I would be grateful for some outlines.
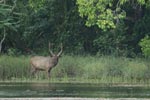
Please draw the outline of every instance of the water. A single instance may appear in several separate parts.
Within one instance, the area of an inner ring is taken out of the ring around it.
[[[115,86],[96,84],[69,84],[47,83],[0,83],[0,97],[96,97],[115,98],[150,98],[150,87],[146,86],[145,87],[141,86]]]

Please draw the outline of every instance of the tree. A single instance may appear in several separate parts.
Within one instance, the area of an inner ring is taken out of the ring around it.
[[[90,27],[91,26],[96,25],[103,30],[112,29],[110,28],[115,28],[116,26],[120,21],[121,20],[126,18],[127,17],[126,12],[123,8],[126,4],[130,5],[130,4],[135,6],[132,7],[137,7],[141,8],[141,4],[142,5],[150,6],[150,1],[148,0],[77,0],[78,7],[78,11],[79,11],[81,17],[86,17],[86,25]]]
[[[142,53],[143,51],[144,56],[149,57],[150,57],[150,37],[148,36],[146,36],[142,39],[141,40],[139,43],[139,44],[141,47]]]
[[[4,35],[0,42],[0,54],[2,50],[2,45],[4,41],[6,36],[5,29],[4,30]]]
[[[1,14],[0,19],[0,36],[3,37],[0,43],[0,53],[2,49],[2,45],[5,39],[7,31],[11,30],[16,31],[16,29],[14,25],[16,24],[15,18],[16,19],[15,15],[19,14],[15,12],[14,13],[14,8],[15,10],[17,0],[14,0],[12,4],[13,5],[9,5],[8,1],[7,3],[6,0],[2,0],[0,6],[0,16]],[[11,2],[10,0],[9,2]]]
[[[9,28],[16,29],[13,27],[13,23],[14,24],[16,23],[12,21],[14,21],[14,17],[13,14],[17,14],[18,13],[14,12],[14,8],[15,10],[17,0],[15,0],[13,1],[13,5],[6,4],[6,1],[4,0],[0,2],[4,2],[0,4],[0,16],[1,14],[0,19],[1,17],[0,24],[0,29]]]
[[[62,42],[65,46],[65,52],[69,53],[82,54],[90,53],[95,54],[98,52],[104,54],[109,54],[114,53],[118,55],[123,54],[128,54],[132,52],[140,52],[140,48],[137,46],[139,41],[146,35],[150,34],[149,21],[150,15],[149,11],[150,5],[150,0],[17,0],[0,0],[1,4],[0,5],[0,40],[2,40],[4,36],[4,28],[7,36],[3,44],[3,51],[11,51],[11,49],[18,53],[29,53],[29,51],[39,52],[44,54],[47,53],[47,47],[48,41],[55,43],[56,45]]]

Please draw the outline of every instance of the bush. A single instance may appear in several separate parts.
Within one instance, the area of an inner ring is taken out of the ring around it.
[[[84,78],[97,79],[98,79],[102,78],[104,74],[104,69],[106,68],[104,68],[106,64],[103,58],[90,57],[84,61],[87,63],[84,64],[83,69],[84,70],[83,75]]]
[[[58,64],[55,68],[52,69],[51,74],[52,79],[72,79],[78,81],[81,79],[85,80],[88,79],[100,80],[102,82],[107,82],[112,80],[112,81],[116,82],[115,78],[116,80],[117,78],[117,82],[128,82],[134,80],[139,80],[139,79],[144,81],[150,79],[150,65],[148,60],[134,58],[136,59],[131,59],[124,57],[104,56],[99,57],[87,56],[73,56],[63,55]],[[27,79],[29,80],[32,79],[30,72],[29,57],[30,56],[20,56],[16,57],[12,56],[8,56],[2,55],[0,59],[0,80],[4,80]],[[42,71],[38,72],[40,73],[36,73],[36,76],[38,75],[38,80],[47,79],[47,76],[45,76],[46,73]],[[36,78],[36,77],[33,77],[33,79]]]
[[[128,67],[127,65],[124,70],[124,74],[125,78],[130,79],[136,79],[140,80],[146,78],[147,71],[149,70],[147,65],[143,62],[137,61],[131,61],[128,63]]]
[[[0,63],[0,79],[6,80],[5,79],[20,78],[28,77],[30,76],[29,65],[29,58],[27,57],[22,56],[18,57],[6,56],[1,56]]]
[[[84,61],[82,57],[75,56],[77,57],[69,56],[62,56],[64,57],[60,58],[60,60],[57,66],[55,67],[58,67],[53,69],[54,71],[52,73],[53,76],[56,77],[60,78],[61,77],[67,77],[65,76],[70,77],[80,77],[81,76],[83,72],[83,67],[82,69],[83,65],[82,67],[83,63],[81,62]]]
[[[150,57],[150,37],[149,36],[145,36],[140,42],[139,44],[141,47],[141,49],[143,53],[146,57]]]

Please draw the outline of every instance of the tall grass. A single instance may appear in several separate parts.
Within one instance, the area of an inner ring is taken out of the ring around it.
[[[18,57],[6,56],[5,54],[4,56],[0,56],[0,79],[2,80],[9,79],[14,80],[12,79],[20,78],[22,79],[29,76],[29,57],[22,56]]]
[[[51,80],[54,81],[63,81],[68,82],[72,81],[85,82],[92,82],[111,83],[125,82],[127,83],[148,82],[150,77],[150,65],[148,61],[144,59],[136,58],[133,59],[121,57],[105,56],[98,57],[90,56],[82,57],[84,56],[69,56],[65,55],[61,57],[59,62],[57,66],[51,70]],[[42,72],[37,73],[35,77],[31,77],[30,71],[29,56],[24,56],[14,57],[5,55],[1,55],[3,56],[0,56],[0,80],[2,81],[9,80],[13,81],[14,80],[26,80],[30,81],[35,80],[47,80],[47,77],[45,76],[45,72],[40,71]]]

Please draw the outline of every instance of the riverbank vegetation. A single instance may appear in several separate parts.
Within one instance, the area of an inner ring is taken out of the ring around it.
[[[31,57],[27,56],[18,56],[18,57],[2,55],[0,61],[0,81],[9,81],[16,82],[14,81],[27,82],[32,82],[37,81],[42,82],[78,82],[82,83],[86,82],[93,83],[149,83],[150,79],[150,64],[148,60],[140,58],[133,58],[135,59],[123,57],[105,56],[74,56],[64,55],[60,58],[60,62],[59,63],[56,67],[52,69],[51,74],[51,76],[50,81],[47,77],[46,73],[43,71],[41,71],[35,74],[35,76],[31,76],[30,69],[29,58]]]
[[[111,82],[132,82],[149,82],[150,72],[150,66],[149,62],[150,54],[150,0],[82,0],[0,0],[0,80],[4,81],[9,80],[15,81],[18,80],[24,81],[25,80],[29,81],[36,80],[47,80],[43,72],[39,72],[37,76],[31,78],[30,71],[29,58],[34,55],[48,55],[48,44],[50,41],[53,45],[51,49],[57,52],[61,43],[63,44],[63,54],[61,59],[59,63],[56,68],[52,69],[51,76],[51,81],[77,81],[82,82],[82,81]]]
[[[0,52],[5,54],[14,55],[31,54],[43,53],[43,54],[47,53],[48,42],[54,43],[53,49],[59,49],[58,45],[63,42],[64,48],[64,52],[67,54],[90,54],[95,55],[98,53],[104,55],[112,55],[120,56],[135,57],[138,55],[147,54],[149,51],[149,46],[146,46],[149,44],[150,26],[150,1],[140,0],[122,0],[110,1],[102,0],[100,1],[90,0],[90,2],[83,0],[37,0],[2,0],[0,6]]]

